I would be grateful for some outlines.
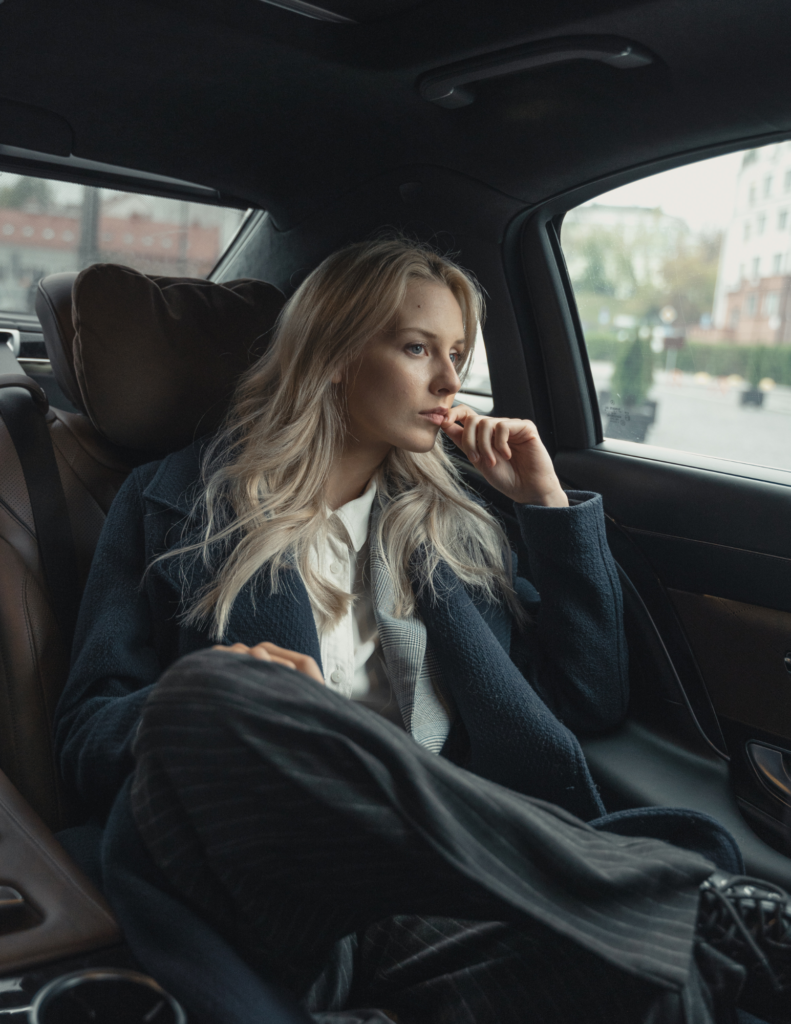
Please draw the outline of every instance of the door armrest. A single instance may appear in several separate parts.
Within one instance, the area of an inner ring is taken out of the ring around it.
[[[101,894],[69,857],[48,828],[12,784],[4,773],[0,772],[0,884],[17,893],[25,903],[10,897],[0,904],[0,975],[41,963],[61,959],[119,943],[121,939],[118,926],[108,905]]]
[[[768,845],[753,831],[741,813],[730,783],[728,763],[714,756],[706,757],[685,750],[634,721],[628,721],[612,734],[584,739],[581,743],[593,777],[601,789],[608,810],[653,806],[686,808],[707,813],[715,818],[731,832],[741,848],[748,874],[766,879],[791,891],[791,859]]]

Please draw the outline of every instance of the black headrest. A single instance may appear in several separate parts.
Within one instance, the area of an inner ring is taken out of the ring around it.
[[[78,274],[60,272],[39,281],[36,305],[54,375],[67,398],[87,415],[97,430],[108,440],[128,450],[161,454],[179,449],[219,425],[238,378],[264,351],[285,299],[277,288],[262,281],[247,279],[218,284],[204,280],[148,276],[117,264],[96,264]]]

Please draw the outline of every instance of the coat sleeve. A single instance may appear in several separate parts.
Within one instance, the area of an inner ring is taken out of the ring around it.
[[[574,732],[597,732],[615,726],[626,713],[628,698],[628,659],[623,624],[622,596],[616,565],[607,545],[602,500],[596,493],[570,491],[568,509],[516,504],[516,513],[529,556],[530,572],[537,591],[523,580],[516,580],[517,593],[530,614],[531,622],[520,632],[515,629],[511,647],[512,658],[554,714]]]
[[[112,504],[99,541],[81,604],[74,642],[71,670],[55,714],[55,741],[64,780],[88,810],[104,815],[132,768],[131,743],[149,690],[162,672],[152,638],[152,616],[146,591],[142,585],[146,564],[146,551],[140,471],[133,472],[124,484]]]

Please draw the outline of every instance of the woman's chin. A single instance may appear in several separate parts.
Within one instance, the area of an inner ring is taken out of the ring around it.
[[[430,452],[435,446],[439,428],[432,427],[431,430],[421,431],[420,435],[414,435],[407,438],[400,439],[394,446],[404,450],[416,454],[424,454]]]

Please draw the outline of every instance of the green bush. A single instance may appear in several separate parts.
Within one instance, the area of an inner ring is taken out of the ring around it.
[[[628,343],[620,342],[613,333],[597,333],[589,332],[585,337],[589,360],[614,362],[618,354]]]
[[[687,343],[683,348],[677,351],[676,368],[688,373],[705,372],[716,378],[737,374],[755,386],[762,378],[769,377],[779,384],[791,385],[791,345],[770,346],[764,345],[707,344],[699,343]],[[624,360],[632,342],[619,342],[614,332],[600,331],[586,334],[586,346],[590,359],[617,363]],[[665,356],[663,352],[655,359],[658,366],[664,366]]]
[[[678,351],[676,367],[685,372],[706,372],[713,376],[727,376],[738,374],[755,386],[762,378],[769,377],[779,384],[791,385],[791,345],[774,346],[754,345],[712,345],[700,343],[691,343]]]
[[[618,395],[621,404],[628,407],[642,404],[646,399],[652,383],[654,357],[648,341],[637,337],[630,342],[618,343],[615,365],[610,387],[614,399]]]

